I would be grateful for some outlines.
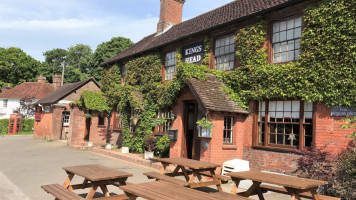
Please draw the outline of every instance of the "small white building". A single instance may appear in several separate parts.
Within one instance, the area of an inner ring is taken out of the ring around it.
[[[54,92],[59,85],[60,87],[61,81],[61,77],[56,75],[53,78],[54,84],[46,83],[46,78],[41,75],[36,82],[26,82],[19,85],[13,88],[12,89],[9,85],[2,88],[2,93],[0,93],[0,119],[6,119],[10,117],[10,114],[13,114],[15,109],[19,108],[23,99],[33,99],[32,103],[35,102],[39,99],[41,99]]]

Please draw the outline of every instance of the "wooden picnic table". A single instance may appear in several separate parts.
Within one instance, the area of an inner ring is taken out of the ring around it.
[[[221,166],[222,165],[200,161],[184,158],[158,158],[157,160],[161,162],[163,167],[162,168],[160,172],[160,174],[165,174],[172,177],[177,176],[183,175],[185,178],[188,183],[189,181],[189,187],[192,188],[203,187],[212,185],[216,185],[218,190],[221,192],[223,191],[221,186],[221,182],[217,177],[215,173],[216,168]],[[211,176],[213,180],[209,181],[203,181],[201,173],[205,173],[203,172],[208,172],[210,176]],[[170,164],[174,164],[177,165],[173,173],[165,173],[166,169]],[[192,173],[189,178],[188,172],[189,174],[191,170]],[[198,178],[199,182],[195,182],[196,178]]]
[[[300,200],[300,194],[303,193],[310,192],[313,200],[320,200],[319,196],[316,191],[318,187],[329,183],[325,182],[327,181],[322,181],[297,177],[293,176],[289,176],[277,174],[257,171],[246,171],[242,172],[232,172],[225,175],[231,176],[232,180],[234,181],[234,185],[231,192],[232,194],[236,194],[238,186],[241,180],[252,180],[253,184],[246,192],[239,193],[237,194],[247,197],[258,194],[260,200],[264,200],[264,198],[261,189],[261,183],[273,184],[284,187],[286,191],[290,194],[293,200]]]
[[[78,189],[91,188],[89,192],[86,197],[86,199],[92,199],[98,187],[100,187],[106,197],[109,197],[110,195],[107,188],[107,185],[113,185],[111,184],[122,185],[126,185],[126,180],[133,175],[119,170],[99,165],[82,165],[78,166],[65,167],[63,169],[67,172],[68,176],[63,185],[63,187],[72,190]],[[72,180],[75,175],[80,176],[84,178],[83,184],[70,185]]]
[[[152,200],[175,200],[179,199],[184,200],[248,200],[248,198],[243,197],[222,192],[210,193],[203,192],[198,190],[188,188],[176,185],[177,184],[170,183],[163,181],[152,181],[154,182],[149,182],[137,184],[133,184],[124,186],[120,186],[120,189],[124,191],[129,198],[129,200],[134,200],[138,197],[141,197],[145,199]]]

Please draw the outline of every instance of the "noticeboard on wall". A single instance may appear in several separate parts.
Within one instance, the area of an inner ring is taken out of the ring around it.
[[[168,139],[176,141],[177,140],[177,136],[178,130],[168,130]]]
[[[356,110],[350,107],[339,106],[335,106],[331,108],[331,117],[341,117],[352,116],[356,116]]]

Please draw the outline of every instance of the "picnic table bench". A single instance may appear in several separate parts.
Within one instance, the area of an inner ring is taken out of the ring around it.
[[[234,185],[231,192],[232,194],[236,194],[239,183],[242,180],[252,180],[253,184],[246,192],[242,192],[237,194],[247,197],[257,194],[260,200],[264,200],[263,193],[262,195],[264,189],[287,194],[291,195],[292,200],[300,200],[300,196],[305,196],[314,200],[336,200],[339,198],[329,197],[317,194],[316,190],[320,186],[327,184],[327,182],[323,181],[302,178],[291,176],[287,176],[278,174],[268,173],[257,171],[246,171],[244,172],[234,172],[226,174],[231,177],[234,182]],[[283,187],[281,189],[275,186],[261,185],[261,183],[264,183],[276,185]]]
[[[216,185],[217,189],[221,192],[223,191],[221,186],[221,182],[218,177],[215,173],[216,168],[221,166],[221,165],[200,161],[184,158],[160,158],[156,160],[161,161],[162,167],[160,174],[175,177],[173,176],[178,176],[183,175],[188,183],[190,188],[205,187],[205,186]],[[165,173],[166,168],[171,164],[177,165],[175,169],[172,173]],[[214,180],[204,181],[202,177],[202,173],[205,173],[210,176]],[[196,178],[197,178],[199,182],[195,182]]]
[[[179,199],[186,200],[249,200],[248,198],[240,196],[222,192],[212,193],[208,193],[197,190],[191,189],[186,187],[182,187],[175,184],[163,181],[155,181],[149,182],[144,183],[121,186],[119,188],[124,191],[129,198],[129,200],[135,200],[138,196],[150,200],[175,200]]]
[[[132,174],[128,173],[118,170],[99,165],[82,165],[78,166],[65,167],[63,168],[66,172],[68,176],[64,183],[60,188],[58,184],[45,185],[41,186],[45,191],[53,195],[58,199],[64,199],[62,200],[71,199],[81,199],[83,198],[70,190],[90,188],[90,189],[85,199],[93,199],[93,198],[98,187],[100,187],[104,194],[106,198],[111,200],[118,199],[123,199],[128,197],[125,195],[117,195],[110,198],[110,194],[107,188],[107,185],[114,185],[119,186],[126,185],[126,181]],[[71,185],[71,181],[75,175],[83,177],[84,179],[83,183],[79,184]]]

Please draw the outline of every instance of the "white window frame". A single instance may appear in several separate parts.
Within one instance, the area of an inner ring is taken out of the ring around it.
[[[177,65],[176,58],[176,52],[174,51],[170,52],[167,52],[165,58],[165,80],[171,80],[173,77],[173,75],[176,71],[176,63]]]
[[[224,118],[224,122],[223,139],[223,143],[226,144],[233,144],[233,136],[234,130],[233,132],[234,122],[234,118],[230,116],[225,116]],[[230,127],[226,127],[226,120],[230,120]],[[225,135],[226,135],[229,130],[230,132],[230,137],[229,137],[225,137]],[[229,138],[229,142],[228,139],[228,138]],[[225,133],[226,131],[226,134]]]
[[[122,68],[121,76],[122,78],[122,85],[125,85],[125,78],[127,74],[127,70],[126,63]]]
[[[294,61],[298,60],[299,58],[301,48],[300,46],[302,30],[302,17],[301,16],[290,19],[276,22],[273,23],[272,28],[272,42],[271,40],[272,48],[272,63],[282,63]]]
[[[63,113],[63,125],[65,126],[69,126],[70,120],[70,112],[66,111]]]
[[[225,71],[234,69],[235,65],[235,50],[236,52],[235,44],[235,40],[233,35],[230,35],[219,38],[217,38],[215,42],[215,47],[214,51],[215,59],[215,69],[221,71]]]
[[[50,106],[43,106],[42,109],[45,113],[49,113],[50,111]]]

